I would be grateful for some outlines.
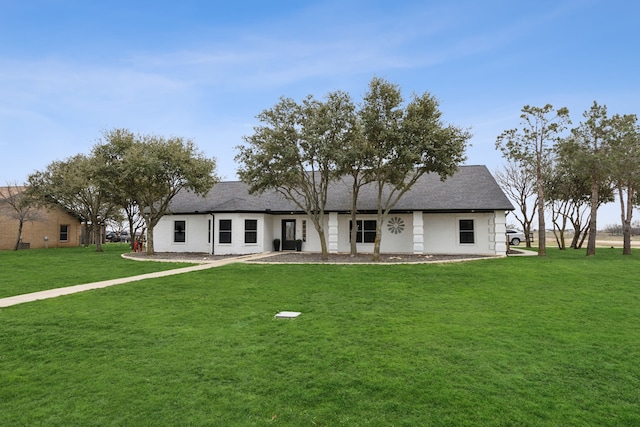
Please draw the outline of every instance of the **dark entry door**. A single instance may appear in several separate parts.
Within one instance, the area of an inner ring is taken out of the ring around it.
[[[282,250],[296,250],[295,234],[296,236],[295,229],[296,221],[292,219],[283,219],[282,222]]]

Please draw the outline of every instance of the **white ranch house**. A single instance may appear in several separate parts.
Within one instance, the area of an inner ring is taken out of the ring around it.
[[[402,198],[385,221],[381,245],[381,253],[414,254],[451,254],[506,255],[506,212],[514,208],[485,166],[461,166],[455,174],[442,182],[437,174],[424,175]],[[274,239],[281,239],[280,250],[296,250],[296,240],[302,240],[302,251],[318,253],[321,249],[319,237],[310,219],[293,204],[275,192],[252,195],[248,194],[248,186],[241,182],[220,182],[204,198],[183,190],[172,201],[169,214],[163,217],[154,230],[154,249],[159,252],[192,252],[222,255],[260,253],[274,250]],[[347,181],[337,181],[330,186],[324,226],[329,253],[348,253],[350,249],[351,203],[351,187]],[[357,225],[358,229],[357,246],[360,253],[372,253],[376,222],[376,192],[373,185],[361,189],[358,204]]]

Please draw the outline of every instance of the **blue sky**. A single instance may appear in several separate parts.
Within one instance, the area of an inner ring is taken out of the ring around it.
[[[373,75],[400,85],[406,97],[427,91],[439,98],[444,121],[469,129],[474,135],[467,153],[467,164],[486,164],[492,171],[504,163],[494,144],[502,130],[518,127],[520,110],[524,105],[568,107],[575,125],[595,99],[612,113],[638,113],[639,85],[640,2],[633,0],[529,0],[367,1],[220,1],[190,0],[172,1],[0,0],[0,183],[22,180],[53,161],[89,151],[104,130],[123,127],[138,132],[191,138],[206,155],[217,158],[219,175],[235,180],[235,149],[252,131],[257,113],[274,105],[282,95],[300,100],[309,93],[319,98],[333,90],[345,90],[359,103]],[[618,205],[604,208],[600,224],[619,223]]]

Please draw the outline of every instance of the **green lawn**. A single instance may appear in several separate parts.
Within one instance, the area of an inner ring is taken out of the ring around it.
[[[515,426],[640,425],[640,252],[624,258],[618,250],[599,250],[596,258],[586,258],[583,251],[549,251],[548,258],[524,257],[434,265],[356,266],[326,265],[263,265],[237,264],[183,275],[144,281],[0,309],[0,415],[3,425],[116,426],[199,425],[218,426]],[[278,310],[302,311],[296,320],[273,320]]]
[[[99,281],[131,276],[181,267],[187,264],[169,263],[143,262],[122,259],[121,254],[131,250],[128,244],[114,244],[103,245],[104,251],[100,253],[95,251],[95,246],[87,248],[80,247],[72,248],[63,248],[35,249],[15,251],[0,251],[0,270],[2,274],[0,281],[0,298],[51,289]]]

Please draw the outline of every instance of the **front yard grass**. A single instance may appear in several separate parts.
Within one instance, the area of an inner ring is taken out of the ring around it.
[[[237,264],[183,275],[144,281],[0,309],[0,411],[4,425],[156,426],[161,425],[264,426],[383,426],[640,425],[640,321],[639,252],[624,258],[619,251],[602,250],[594,257],[586,258],[583,251],[549,251],[547,258],[527,257],[432,265],[271,265]],[[273,320],[279,310],[302,311],[296,320]]]
[[[95,252],[95,246],[89,247],[35,249],[15,251],[0,251],[0,270],[2,274],[0,281],[0,298],[57,288],[166,270],[182,267],[188,265],[183,263],[168,263],[140,262],[121,258],[121,254],[130,251],[130,246],[126,244],[113,243],[103,245],[104,252]]]

